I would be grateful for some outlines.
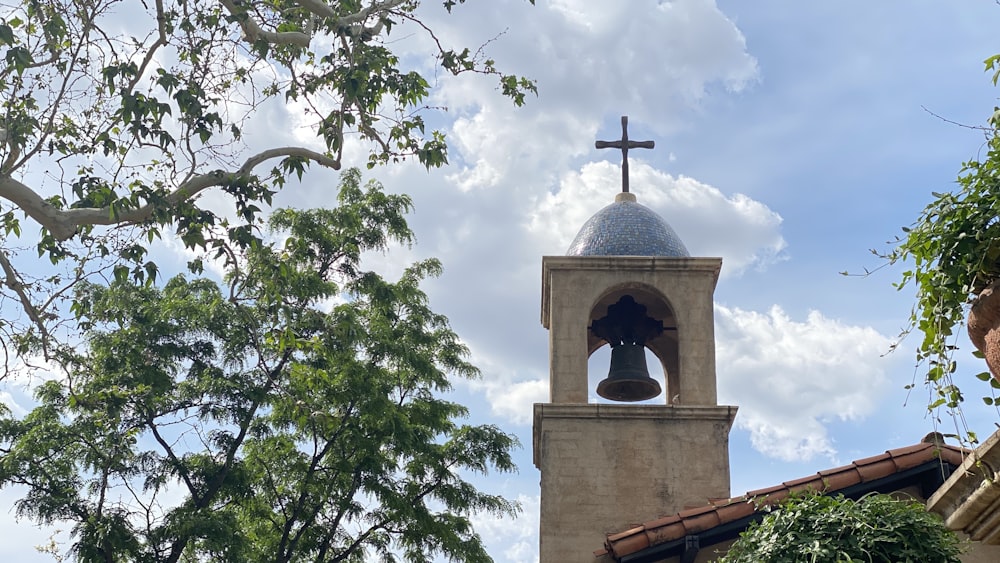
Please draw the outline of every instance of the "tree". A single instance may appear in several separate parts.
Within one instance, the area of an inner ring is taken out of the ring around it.
[[[872,494],[855,501],[839,495],[835,497],[813,493],[790,498],[774,509],[761,520],[750,525],[733,544],[719,563],[799,563],[807,560],[816,563],[887,562],[958,563],[961,552],[959,540],[936,515],[930,514],[920,502],[896,499],[888,495]]]
[[[439,396],[450,388],[448,376],[475,377],[478,371],[465,360],[467,351],[442,315],[432,312],[418,283],[440,269],[433,259],[411,265],[395,283],[360,268],[361,253],[413,240],[402,214],[411,206],[408,197],[383,194],[375,182],[362,189],[357,169],[344,173],[337,208],[308,211],[278,210],[269,220],[274,237],[252,242],[235,258],[224,287],[208,279],[173,278],[161,287],[124,278],[105,286],[83,282],[76,287],[74,311],[84,331],[83,345],[59,347],[53,354],[64,371],[37,389],[38,406],[21,419],[7,411],[0,420],[0,485],[27,486],[28,492],[16,505],[18,515],[45,524],[67,520],[73,523],[72,557],[81,562],[298,561],[428,560],[437,553],[456,561],[489,561],[468,517],[477,511],[513,516],[518,506],[500,497],[479,492],[462,475],[514,470],[509,452],[517,440],[494,427],[458,424],[466,409]]]
[[[431,85],[418,71],[408,69],[391,47],[402,37],[421,35],[440,69],[456,74],[470,72],[496,76],[502,93],[520,105],[536,85],[527,79],[501,73],[481,49],[447,47],[422,20],[419,0],[147,0],[0,0],[0,51],[6,64],[0,73],[0,225],[7,239],[0,248],[5,319],[0,331],[23,355],[26,336],[47,340],[76,284],[93,277],[145,279],[157,275],[146,246],[172,227],[188,247],[219,249],[225,243],[244,244],[273,193],[311,164],[340,169],[345,144],[352,138],[370,147],[369,166],[413,157],[430,168],[447,163],[445,138],[439,131],[427,131],[423,117]],[[265,108],[294,104],[316,141],[302,146],[257,146],[262,140],[242,136]],[[233,211],[223,218],[198,204],[197,195],[212,188],[229,194]],[[34,251],[64,268],[39,273],[29,261]],[[464,0],[443,0],[443,8],[449,12]],[[11,311],[11,302],[27,317],[19,323]],[[24,216],[41,227],[37,239],[35,227],[22,225]]]

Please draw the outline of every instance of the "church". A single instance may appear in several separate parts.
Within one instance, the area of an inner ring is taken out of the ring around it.
[[[979,450],[972,452],[944,444],[940,434],[931,434],[918,443],[735,497],[730,492],[729,434],[739,407],[717,404],[713,296],[722,266],[721,258],[692,257],[676,233],[659,215],[639,203],[628,182],[628,150],[654,147],[653,142],[629,140],[626,117],[622,117],[622,139],[596,142],[597,148],[614,148],[622,151],[622,187],[612,203],[596,213],[582,227],[565,256],[545,256],[542,260],[541,322],[549,335],[549,402],[533,405],[533,460],[540,473],[540,563],[609,563],[698,562],[715,560],[751,522],[762,517],[760,502],[775,503],[793,493],[810,489],[855,498],[874,492],[906,495],[925,502],[955,530],[972,540],[963,562],[1000,562],[1000,518],[1000,493],[975,496],[984,480],[981,468],[991,459]],[[611,372],[595,389],[608,403],[588,403],[588,358],[605,344],[611,347]],[[661,363],[664,384],[648,376],[646,350]],[[1000,463],[1000,435],[985,442]]]

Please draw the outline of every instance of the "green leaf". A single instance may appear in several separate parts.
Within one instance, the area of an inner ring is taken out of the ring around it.
[[[83,332],[61,354],[65,374],[38,387],[38,406],[22,418],[0,413],[5,475],[30,489],[21,502],[24,516],[43,523],[57,517],[74,527],[73,558],[102,561],[101,553],[113,549],[124,561],[153,560],[165,537],[192,560],[260,561],[361,560],[378,553],[411,553],[416,560],[488,561],[488,556],[472,524],[477,511],[515,518],[519,505],[473,486],[469,476],[511,472],[516,439],[493,426],[464,424],[468,409],[446,399],[455,379],[478,377],[478,370],[467,361],[468,351],[442,315],[431,310],[420,283],[442,270],[437,260],[418,261],[393,280],[362,269],[362,256],[413,240],[404,216],[413,205],[407,196],[385,193],[375,181],[362,184],[359,170],[343,173],[338,196],[327,208],[310,210],[278,209],[269,217],[270,236],[260,236],[251,225],[222,223],[228,236],[218,237],[214,229],[195,230],[214,218],[191,207],[184,211],[188,232],[201,232],[209,252],[221,252],[226,282],[178,276],[162,282],[145,246],[135,242],[120,251],[132,268],[120,263],[113,268],[113,284],[79,281],[71,308]],[[147,520],[142,507],[168,493],[175,500],[157,520]],[[128,486],[141,498],[119,495],[111,505],[103,501]],[[238,201],[252,185],[229,186]],[[190,262],[191,271],[201,271],[201,259]],[[289,533],[301,539],[281,547]]]

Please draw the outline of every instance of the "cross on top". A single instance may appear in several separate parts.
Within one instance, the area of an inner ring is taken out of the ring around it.
[[[594,146],[598,149],[609,148],[619,148],[622,152],[622,190],[625,194],[629,192],[629,185],[628,162],[627,157],[629,148],[645,148],[650,149],[654,148],[654,141],[633,141],[629,140],[627,131],[628,123],[628,116],[621,116],[622,132],[622,136],[621,140],[611,141],[596,141]]]

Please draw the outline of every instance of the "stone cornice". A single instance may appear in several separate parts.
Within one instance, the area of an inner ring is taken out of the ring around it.
[[[941,514],[948,528],[966,533],[972,540],[994,545],[1000,545],[1000,430],[992,435],[966,458],[950,477],[927,501],[927,506],[930,511]]]
[[[541,321],[545,328],[549,328],[549,315],[550,283],[552,272],[558,270],[596,271],[665,272],[710,275],[712,280],[712,289],[716,286],[721,271],[722,259],[715,257],[655,257],[633,256],[542,256],[542,288]]]

